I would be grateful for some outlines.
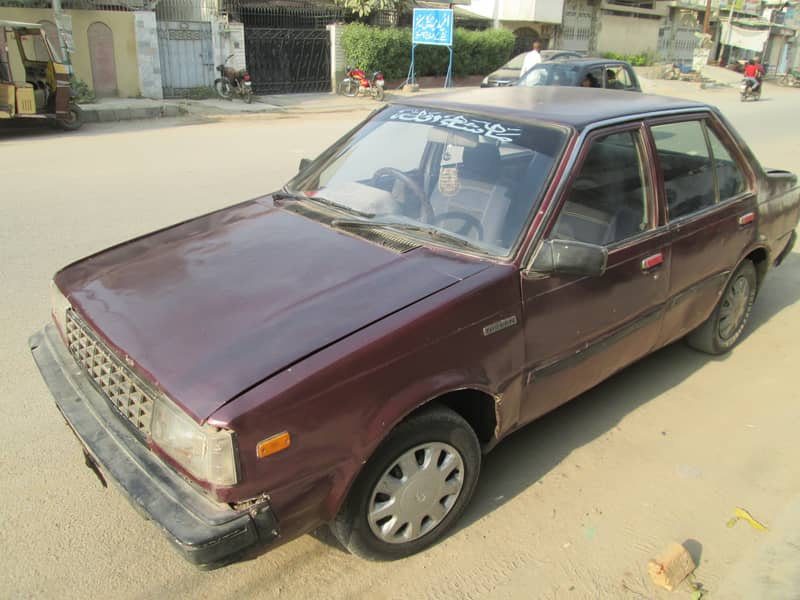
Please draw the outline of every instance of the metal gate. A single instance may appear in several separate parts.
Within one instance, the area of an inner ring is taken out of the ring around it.
[[[164,97],[185,97],[198,88],[207,88],[213,86],[214,78],[212,35],[210,22],[171,21],[159,21],[157,26],[163,90]]]
[[[330,33],[324,29],[284,29],[249,27],[245,26],[245,43],[248,71],[252,79],[254,91],[259,94],[318,92],[326,92],[331,90],[331,65]]]
[[[689,14],[683,14],[676,21],[670,22],[659,30],[659,52],[662,58],[667,61],[682,64],[692,64],[693,54],[698,45],[698,39],[696,34],[702,30],[695,17]]]
[[[584,52],[589,51],[592,31],[593,8],[584,1],[573,0],[569,0],[565,3],[559,48]]]

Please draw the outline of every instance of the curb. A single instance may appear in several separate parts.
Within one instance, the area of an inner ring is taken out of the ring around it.
[[[113,107],[104,107],[100,105],[81,105],[84,123],[110,122],[140,119],[151,119],[165,117],[177,117],[187,112],[185,108],[177,105],[170,104],[158,106],[117,108]]]

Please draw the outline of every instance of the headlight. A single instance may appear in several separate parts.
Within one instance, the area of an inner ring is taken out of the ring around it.
[[[237,477],[232,432],[206,425],[202,427],[169,401],[162,397],[155,402],[151,426],[152,441],[175,460],[195,478],[219,486],[230,486],[237,483]]]
[[[71,308],[70,303],[62,293],[54,281],[51,281],[51,310],[52,316],[57,326],[60,330],[63,336],[66,334],[66,316],[67,310]]]

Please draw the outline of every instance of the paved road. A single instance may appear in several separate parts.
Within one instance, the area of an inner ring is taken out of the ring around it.
[[[4,499],[0,507],[0,597],[124,598],[183,597],[390,598],[534,598],[661,597],[647,583],[644,564],[669,541],[692,539],[702,561],[697,576],[712,592],[741,578],[741,588],[757,584],[747,572],[778,542],[786,540],[800,494],[796,457],[800,455],[798,393],[792,377],[800,358],[796,343],[800,332],[800,257],[796,253],[769,279],[758,300],[746,340],[732,355],[711,360],[676,343],[510,438],[488,457],[475,499],[458,531],[427,553],[393,564],[362,562],[337,549],[323,531],[226,569],[202,574],[183,562],[154,527],[140,518],[117,492],[100,488],[93,474],[83,467],[78,446],[61,421],[27,351],[26,338],[48,318],[48,280],[59,266],[116,242],[272,189],[286,180],[303,156],[313,156],[367,113],[363,112],[286,119],[258,118],[197,125],[178,120],[95,126],[71,135],[29,130],[0,133],[0,162],[3,166],[0,199],[0,303],[4,334],[0,344],[0,391],[2,418],[0,486]],[[696,95],[722,106],[767,165],[800,171],[796,90],[769,90],[760,103],[739,104],[733,89],[702,91],[690,84],[660,82],[653,87],[661,92]],[[730,530],[724,526],[735,506],[743,506],[773,527],[767,535],[740,524]]]

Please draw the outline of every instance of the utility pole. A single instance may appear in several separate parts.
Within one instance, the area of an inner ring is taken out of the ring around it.
[[[706,4],[705,15],[704,13],[703,33],[707,35],[710,34],[710,16],[712,4],[712,0],[707,0]]]
[[[728,47],[728,59],[730,59],[730,40],[732,36],[732,17],[734,10],[734,5],[736,0],[728,0],[730,3],[730,7],[728,19],[728,26],[726,38],[724,45]],[[730,62],[727,59],[726,62]]]

